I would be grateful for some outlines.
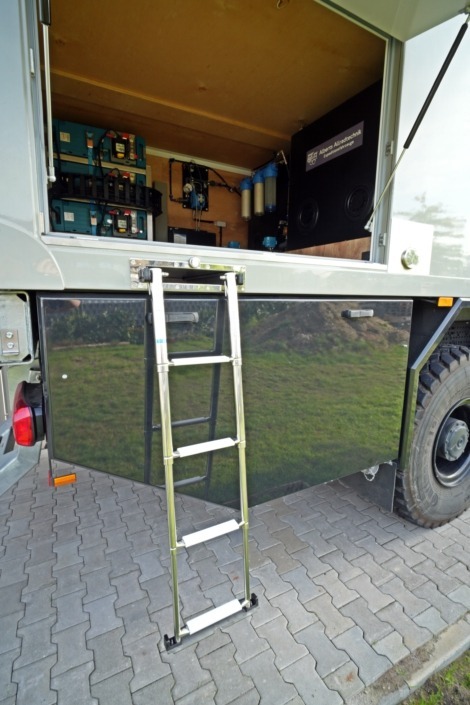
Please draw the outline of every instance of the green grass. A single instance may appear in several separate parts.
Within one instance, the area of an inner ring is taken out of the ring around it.
[[[463,655],[442,671],[434,675],[417,691],[412,695],[403,701],[402,705],[467,705],[470,701],[470,652],[466,651]]]

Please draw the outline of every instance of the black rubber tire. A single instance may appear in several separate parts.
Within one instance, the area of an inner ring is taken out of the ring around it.
[[[459,461],[460,475],[452,487],[453,476],[450,471],[448,482],[445,475],[439,480],[440,466],[452,467],[451,463],[442,462],[436,455],[436,448],[444,423],[452,413],[470,420],[470,349],[462,346],[450,346],[440,349],[432,355],[420,375],[415,418],[414,436],[411,447],[409,467],[397,473],[395,500],[395,511],[408,520],[421,526],[431,528],[439,526],[460,515],[470,504],[470,441],[466,446]]]

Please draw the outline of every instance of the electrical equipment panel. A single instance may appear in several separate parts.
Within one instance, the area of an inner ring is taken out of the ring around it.
[[[54,230],[62,232],[137,239],[148,239],[148,231],[147,212],[143,210],[110,206],[60,199],[52,199],[50,205],[50,216]]]
[[[364,227],[373,207],[377,158],[382,82],[377,82],[294,135],[291,144],[289,217],[287,249],[290,250],[365,237]]]
[[[130,133],[116,131],[111,129],[106,129],[65,121],[53,120],[54,151],[61,156],[73,156],[96,162],[107,162],[144,169],[146,165],[146,144],[143,138]]]
[[[132,134],[54,119],[53,123],[54,139],[54,163],[57,181],[49,188],[50,216],[51,225],[54,231],[113,237],[152,239],[152,217],[156,217],[162,213],[162,196],[159,191],[147,185],[145,142],[142,138]]]

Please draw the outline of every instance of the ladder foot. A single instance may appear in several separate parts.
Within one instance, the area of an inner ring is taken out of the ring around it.
[[[244,611],[248,611],[248,610],[258,606],[259,603],[258,598],[255,593],[252,593],[249,601],[249,605],[246,605],[243,609]]]
[[[175,636],[171,637],[169,637],[166,633],[164,636],[164,645],[166,650],[168,651],[172,649],[181,644],[181,640],[178,641]]]

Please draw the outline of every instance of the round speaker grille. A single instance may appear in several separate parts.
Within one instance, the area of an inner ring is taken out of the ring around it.
[[[372,199],[370,189],[366,186],[361,185],[356,187],[346,196],[345,203],[345,215],[352,220],[359,220],[368,216],[372,203]]]
[[[319,209],[317,201],[313,198],[309,197],[302,202],[299,208],[297,216],[297,225],[299,230],[303,233],[309,233],[313,231],[317,223],[319,214]]]

